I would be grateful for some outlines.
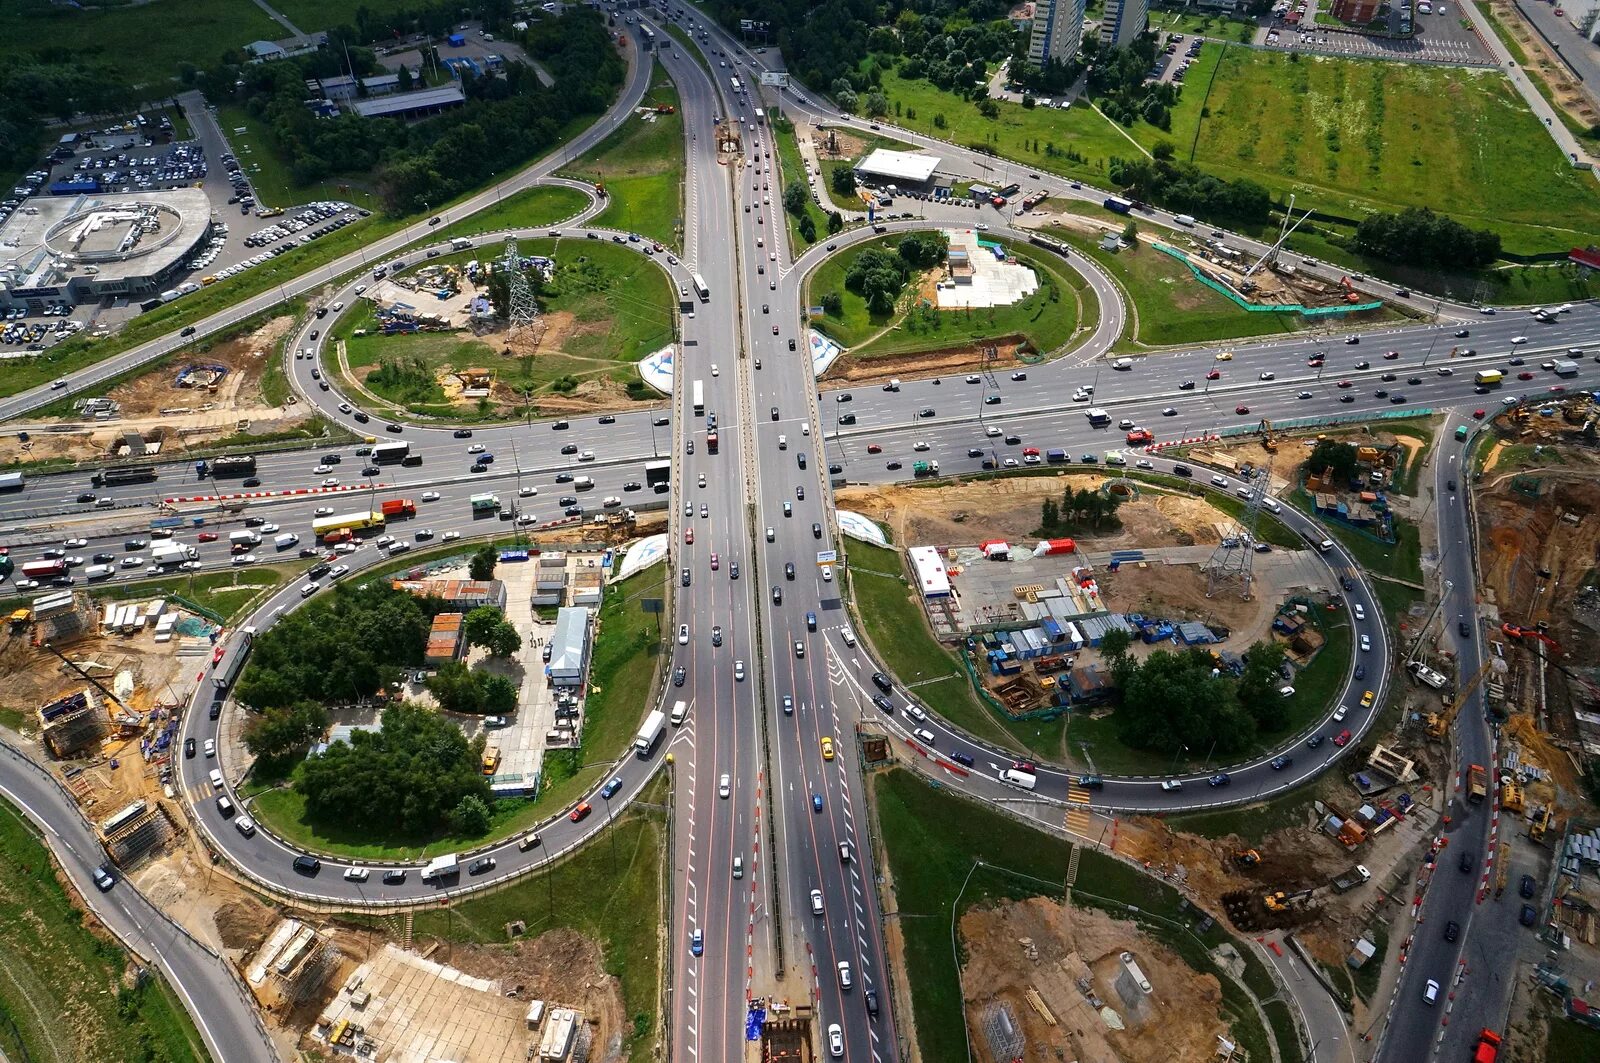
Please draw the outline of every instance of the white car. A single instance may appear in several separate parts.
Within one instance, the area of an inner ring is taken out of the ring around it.
[[[250,554],[236,555],[232,559],[232,564],[236,566],[250,565],[256,563],[258,559],[256,555]]]
[[[323,517],[332,515],[334,511],[333,507],[327,506],[316,507],[314,511],[314,517]]]
[[[145,563],[142,558],[135,556],[122,558],[121,565],[124,568],[135,568]]]
[[[715,362],[711,366],[711,375],[714,377],[718,377],[720,374],[719,367]]]
[[[65,541],[62,545],[67,548],[82,548],[88,546],[88,541],[83,538],[73,538]]]
[[[278,524],[269,522],[260,526],[257,530],[262,534],[274,534],[281,530]]]
[[[1153,463],[1146,459],[1139,459],[1135,464],[1136,468],[1149,470],[1154,468]]]
[[[848,961],[842,960],[838,962],[837,967],[840,985],[842,989],[849,990],[853,985],[853,977],[850,965]]]
[[[345,880],[355,882],[366,882],[371,874],[368,868],[358,866],[349,868],[345,871],[343,876]]]
[[[384,548],[396,541],[394,537],[389,535],[383,535],[376,539],[375,544],[379,549]]]
[[[813,888],[810,892],[811,910],[814,915],[820,915],[824,914],[824,904],[822,890]]]
[[[678,645],[687,645],[689,641],[689,629],[687,624],[680,624],[678,631]]]
[[[536,515],[530,513],[521,515],[516,518],[516,524],[520,526],[529,526],[537,523],[537,519]]]
[[[331,471],[331,466],[324,464],[319,464],[313,470],[314,474],[321,475],[325,475]]]
[[[337,544],[334,548],[335,552],[339,554],[348,554],[356,552],[359,548],[359,544],[347,541]]]
[[[1511,344],[1516,345],[1526,344],[1528,341],[1528,337],[1519,335],[1511,338]]]
[[[442,497],[438,491],[429,491],[423,493],[421,497],[421,501],[426,502],[437,501]]]
[[[204,756],[208,758],[214,757],[216,753],[215,739],[207,738],[204,743]]]
[[[917,452],[924,452],[930,450],[930,444],[925,441],[920,440],[913,443],[913,450]]]
[[[844,1054],[844,1046],[842,1030],[838,1023],[828,1025],[827,1032],[827,1038],[830,1057],[842,1058]]]
[[[330,477],[323,480],[321,486],[326,487],[338,487],[341,481],[336,477]]]
[[[441,538],[442,541],[451,541],[459,539],[462,534],[458,531],[452,530],[445,532]]]
[[[329,580],[334,580],[340,578],[345,575],[350,571],[349,566],[341,564],[335,566],[329,571],[328,576]]]
[[[729,774],[725,773],[720,776],[718,789],[719,797],[723,799],[729,798],[731,793],[731,783]]]
[[[476,443],[468,446],[467,453],[472,454],[476,454],[484,452],[486,449],[485,445],[480,443]]]
[[[991,438],[995,438],[1002,435],[1002,431],[999,427],[991,425],[985,429],[985,436]]]
[[[1369,636],[1364,634],[1360,636],[1360,648],[1362,652],[1369,652],[1371,647]]]
[[[518,490],[519,497],[529,497],[536,496],[538,492],[536,487],[523,487]]]

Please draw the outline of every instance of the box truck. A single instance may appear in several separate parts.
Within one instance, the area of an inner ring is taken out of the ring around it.
[[[666,721],[666,715],[659,708],[651,711],[639,731],[634,744],[636,754],[641,758],[649,758],[663,731]]]

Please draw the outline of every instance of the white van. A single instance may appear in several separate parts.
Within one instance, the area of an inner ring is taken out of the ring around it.
[[[1334,545],[1333,541],[1330,539],[1325,539],[1317,544],[1317,549],[1321,552],[1326,553],[1333,549]]]
[[[685,722],[689,710],[687,702],[683,700],[678,700],[675,703],[670,715],[670,722],[675,726],[679,726]]]
[[[1275,514],[1281,513],[1281,506],[1276,500],[1269,498],[1263,498],[1262,505],[1270,511]]]
[[[1174,217],[1174,222],[1179,225],[1190,227],[1196,224],[1196,219],[1192,216],[1185,214],[1179,214]]]
[[[115,566],[104,564],[88,566],[85,570],[84,575],[90,581],[109,578],[116,572]]]
[[[1124,357],[1116,359],[1112,363],[1112,369],[1120,371],[1131,370],[1134,364],[1132,359]]]
[[[209,779],[210,783],[214,789],[222,789],[224,783],[223,776],[220,769],[212,769],[209,773]]]
[[[284,533],[276,536],[274,540],[275,548],[281,550],[290,548],[298,544],[299,540],[299,535],[292,533]]]

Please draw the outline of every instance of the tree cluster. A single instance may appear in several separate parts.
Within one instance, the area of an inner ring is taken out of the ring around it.
[[[516,685],[507,677],[481,670],[475,671],[469,669],[461,661],[449,661],[440,666],[427,682],[427,687],[443,710],[464,715],[507,715],[515,710],[518,692]]]
[[[1104,638],[1100,650],[1110,667],[1121,701],[1113,716],[1119,739],[1130,747],[1176,755],[1184,751],[1196,756],[1214,749],[1217,754],[1230,754],[1247,749],[1259,733],[1278,731],[1288,722],[1277,672],[1286,655],[1281,643],[1257,642],[1248,649],[1242,674],[1236,677],[1218,670],[1207,652],[1194,648],[1179,651],[1157,650],[1140,660],[1128,653],[1131,640],[1126,632],[1112,631]]]
[[[1113,159],[1107,172],[1112,182],[1132,198],[1157,204],[1168,210],[1221,220],[1259,223],[1268,220],[1272,204],[1271,195],[1265,187],[1248,178],[1226,181],[1202,172],[1192,164],[1164,158]]]
[[[1427,207],[1410,207],[1398,213],[1376,213],[1369,215],[1358,224],[1353,239],[1354,248],[1359,252],[1403,264],[1424,267],[1447,267],[1456,269],[1489,265],[1500,257],[1501,240],[1498,234],[1488,230],[1472,229],[1447,216],[1436,214]]]
[[[1317,443],[1312,450],[1307,462],[1307,468],[1315,473],[1330,468],[1335,479],[1341,482],[1348,482],[1358,471],[1357,448],[1350,443],[1334,439],[1326,439]]]
[[[297,790],[305,797],[307,814],[312,820],[416,834],[436,832],[459,819],[458,810],[470,798],[486,806],[491,796],[481,769],[482,737],[469,742],[461,730],[435,712],[402,702],[384,711],[379,731],[355,731],[347,742],[333,743],[324,754],[310,759],[301,767]]]
[[[109,71],[84,60],[77,50],[64,45],[45,49],[36,57],[12,57],[0,66],[0,172],[19,173],[35,166],[44,140],[44,121],[52,118],[67,119],[76,114],[126,113],[129,100],[138,98],[128,84]]]
[[[1181,93],[1181,86],[1171,82],[1146,81],[1146,75],[1155,63],[1159,45],[1154,34],[1144,34],[1125,46],[1103,49],[1096,38],[1085,35],[1083,58],[1089,65],[1087,91],[1109,119],[1129,126],[1139,119],[1164,130],[1170,129],[1172,108]]]
[[[466,614],[463,620],[463,636],[468,644],[484,647],[494,656],[508,657],[518,652],[522,646],[522,639],[514,626],[506,620],[503,612],[498,608],[486,605],[475,608]]]
[[[1119,496],[1087,488],[1065,488],[1059,501],[1046,498],[1041,505],[1041,530],[1046,536],[1081,528],[1097,530],[1121,525],[1116,514],[1123,500]]]
[[[317,118],[304,105],[306,78],[353,72],[358,78],[375,72],[379,66],[371,50],[339,42],[317,53],[272,63],[247,65],[238,52],[200,73],[188,72],[189,80],[199,82],[212,102],[238,102],[267,125],[272,142],[299,184],[313,183],[337,174],[374,173],[387,210],[398,215],[437,205],[503,171],[507,171],[555,144],[572,119],[602,111],[621,82],[623,67],[600,16],[584,8],[571,8],[561,17],[534,22],[520,40],[529,55],[545,65],[557,84],[545,89],[529,64],[508,61],[502,69],[505,76],[463,77],[466,104],[446,114],[412,124],[392,119],[366,119],[346,112],[332,118]],[[346,36],[361,39],[361,33],[347,30]]]
[[[846,269],[845,287],[865,298],[870,312],[875,315],[885,315],[891,313],[913,270],[929,268],[943,260],[948,244],[947,239],[940,233],[914,233],[902,237],[893,251],[883,247],[869,247],[859,253]],[[824,306],[831,305],[824,296]]]

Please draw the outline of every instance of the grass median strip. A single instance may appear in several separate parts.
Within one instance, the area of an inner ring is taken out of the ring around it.
[[[618,128],[588,154],[566,166],[561,175],[603,186],[609,200],[594,224],[639,234],[677,249],[683,214],[682,202],[685,170],[685,146],[682,142],[683,122],[678,91],[663,67],[657,66],[640,105],[641,109],[660,108],[653,116],[634,111],[624,115]]]

